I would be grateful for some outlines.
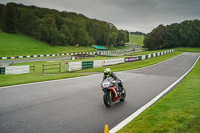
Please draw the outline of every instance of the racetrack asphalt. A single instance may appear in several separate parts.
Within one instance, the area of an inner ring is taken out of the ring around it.
[[[168,87],[186,72],[194,63],[200,54],[198,53],[185,53],[183,54],[164,62],[145,68],[120,72],[116,72],[117,76],[124,81],[124,86],[127,92],[127,97],[125,102],[120,102],[114,103],[112,107],[108,108],[103,104],[103,93],[100,86],[103,76],[103,74],[98,74],[75,78],[58,80],[49,82],[44,82],[6,87],[0,87],[0,133],[36,133],[40,132],[56,133],[54,132],[63,133],[103,133],[105,124],[108,124],[109,128],[112,128],[136,111]]]

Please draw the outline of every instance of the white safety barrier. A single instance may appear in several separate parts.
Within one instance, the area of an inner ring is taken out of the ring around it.
[[[70,62],[69,65],[69,72],[79,70],[91,68],[103,67],[104,66],[113,65],[123,63],[125,62],[125,58],[121,58],[117,59],[103,60],[98,60],[90,61],[88,65],[86,62],[78,61],[80,62]],[[169,51],[164,51],[150,54],[138,56],[137,55],[138,59],[139,60],[143,60],[158,56],[160,56],[168,53],[169,52],[174,52],[174,50],[167,50]],[[92,67],[90,63],[90,62],[92,62]],[[104,52],[106,51],[102,51],[100,52]]]
[[[5,74],[21,74],[30,73],[29,65],[24,65],[26,66],[9,66],[5,67]]]
[[[94,62],[93,67],[95,68],[104,66],[103,65],[103,61],[101,60],[94,60],[93,64]]]
[[[82,70],[82,62],[81,61],[79,62],[70,62],[69,65],[69,72],[78,70]]]
[[[145,60],[145,55],[142,55],[142,60]]]
[[[103,62],[103,66],[111,65],[123,63],[125,62],[125,59],[123,58],[119,58],[119,59],[105,60]]]
[[[151,58],[151,54],[148,54],[148,58]]]

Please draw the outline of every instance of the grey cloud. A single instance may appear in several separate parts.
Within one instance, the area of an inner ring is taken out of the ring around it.
[[[14,2],[18,3],[22,3],[26,5],[35,5],[41,7],[53,8],[61,11],[65,10],[67,11],[71,11],[83,14],[88,17],[110,22],[112,23],[120,29],[124,29],[130,31],[134,31],[138,30],[146,33],[151,31],[152,29],[157,27],[160,23],[165,25],[173,23],[177,23],[185,20],[192,19],[200,19],[200,1],[198,0],[55,0],[15,0]],[[4,4],[11,1],[6,0],[2,0],[3,5]]]

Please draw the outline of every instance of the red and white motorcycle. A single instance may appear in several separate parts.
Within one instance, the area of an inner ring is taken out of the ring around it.
[[[103,81],[101,86],[104,93],[103,100],[104,100],[104,104],[108,107],[110,107],[111,106],[113,102],[120,100],[121,101],[125,101],[126,96],[126,92],[124,88],[123,91],[118,84],[119,81],[114,80],[112,77],[109,77],[107,78]]]

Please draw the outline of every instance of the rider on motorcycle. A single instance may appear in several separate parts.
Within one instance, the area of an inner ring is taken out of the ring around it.
[[[124,88],[121,80],[118,78],[117,77],[113,72],[111,72],[110,68],[106,68],[104,71],[104,75],[103,80],[104,80],[109,77],[111,77],[115,79],[113,80],[118,80],[119,81],[118,84],[120,87],[122,92]]]

